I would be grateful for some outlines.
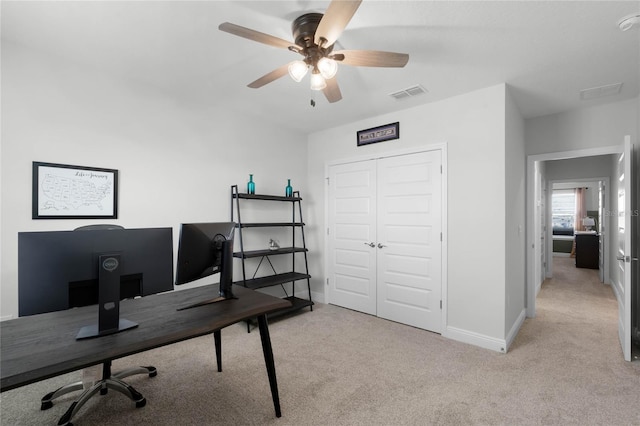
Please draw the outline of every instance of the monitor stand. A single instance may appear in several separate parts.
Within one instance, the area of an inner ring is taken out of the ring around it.
[[[177,309],[177,311],[180,311],[197,307],[211,304],[221,302],[232,299],[237,299],[237,297],[231,297],[227,298],[227,297],[220,296],[215,298],[206,300],[204,301],[198,302],[194,304],[183,307]]]
[[[137,327],[138,325],[137,323],[124,319],[120,319],[118,323],[118,328],[102,331],[99,330],[99,325],[95,324],[82,327],[79,331],[75,339],[78,340],[118,333],[119,332]]]
[[[201,306],[233,299],[237,299],[232,290],[233,274],[232,266],[233,256],[233,241],[227,240],[222,242],[221,253],[220,281],[219,288],[219,297],[203,301],[177,309],[179,311]]]
[[[98,324],[94,324],[82,327],[76,336],[76,340],[84,339],[108,335],[137,327],[137,323],[124,319],[119,319],[120,287],[121,265],[120,254],[100,254],[98,257],[98,266],[99,270],[98,277]]]

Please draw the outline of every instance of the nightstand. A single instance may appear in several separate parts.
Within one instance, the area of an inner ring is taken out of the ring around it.
[[[576,248],[575,252],[576,258],[576,267],[581,268],[599,269],[599,235],[592,233],[577,233],[575,236]]]

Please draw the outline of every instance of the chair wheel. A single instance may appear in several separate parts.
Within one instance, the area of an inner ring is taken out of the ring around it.
[[[153,377],[157,376],[157,370],[155,367],[151,366],[146,366],[142,368],[146,368],[148,371],[148,377]]]
[[[146,398],[141,399],[143,400],[137,401],[136,402],[136,408],[141,408],[145,406],[146,404]]]
[[[45,410],[49,409],[53,407],[53,402],[51,401],[42,401],[41,404],[41,410]]]

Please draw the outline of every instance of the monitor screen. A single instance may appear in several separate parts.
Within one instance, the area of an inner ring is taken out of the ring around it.
[[[180,308],[179,310],[187,309],[237,298],[232,291],[233,277],[233,238],[235,223],[231,222],[220,222],[218,223],[198,223],[182,224],[181,228],[177,260],[176,285],[185,284],[220,272],[220,280],[217,296],[203,301]]]
[[[24,316],[66,309],[76,306],[84,306],[98,303],[99,257],[104,254],[118,254],[120,259],[120,299],[142,296],[173,290],[173,245],[171,228],[143,228],[141,229],[112,229],[36,232],[22,232],[18,234],[18,255],[19,315]]]
[[[192,223],[182,224],[181,228],[177,260],[176,283],[178,285],[187,283],[218,273],[223,269],[222,254],[222,241],[228,241],[232,242],[235,226],[234,222],[221,222],[217,223]]]

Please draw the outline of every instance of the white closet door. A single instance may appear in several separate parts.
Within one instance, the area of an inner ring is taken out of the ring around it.
[[[377,315],[384,318],[436,332],[441,332],[442,244],[441,240],[442,218],[441,151],[432,151],[422,153],[378,159],[378,199],[377,234],[378,238]]]
[[[369,314],[376,314],[376,200],[376,160],[345,164],[330,167],[329,176],[330,181],[328,202],[329,232],[328,270],[330,303]]]

